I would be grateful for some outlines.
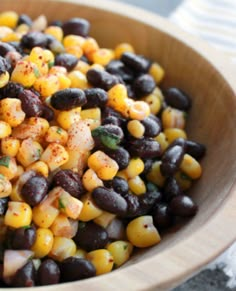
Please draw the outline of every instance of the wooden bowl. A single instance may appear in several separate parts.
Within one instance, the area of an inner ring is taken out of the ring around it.
[[[165,85],[177,86],[188,92],[192,96],[193,106],[190,113],[187,131],[190,138],[205,144],[207,148],[207,155],[202,162],[204,173],[201,179],[197,182],[192,190],[191,194],[199,206],[199,211],[195,218],[189,221],[177,232],[172,231],[164,236],[162,242],[156,246],[143,251],[134,256],[124,267],[105,275],[81,281],[54,286],[37,288],[37,290],[83,290],[143,290],[164,290],[172,288],[195,273],[201,268],[216,257],[230,245],[236,237],[236,186],[235,182],[236,166],[236,100],[235,96],[236,86],[236,78],[228,61],[222,56],[207,45],[176,29],[174,25],[157,16],[134,7],[105,0],[73,0],[69,2],[37,0],[1,0],[1,10],[14,10],[20,13],[27,13],[34,18],[44,13],[50,20],[57,19],[65,20],[77,16],[87,18],[92,23],[91,35],[95,37],[103,47],[113,47],[120,42],[126,41],[132,43],[138,52],[158,61],[166,69]]]

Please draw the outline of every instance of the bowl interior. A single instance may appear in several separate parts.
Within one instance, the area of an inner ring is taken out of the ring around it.
[[[195,218],[189,221],[178,231],[172,230],[164,236],[161,244],[147,250],[140,252],[129,261],[123,269],[154,256],[167,249],[175,246],[179,242],[191,236],[203,226],[218,210],[222,203],[226,199],[233,184],[236,167],[235,151],[236,147],[236,133],[235,128],[236,120],[234,91],[217,69],[192,47],[188,40],[184,43],[173,34],[165,32],[164,27],[157,27],[157,22],[152,24],[144,18],[147,14],[138,15],[135,11],[129,8],[122,13],[120,6],[112,3],[107,6],[108,2],[102,2],[98,6],[99,1],[77,1],[83,4],[72,4],[53,1],[1,0],[1,10],[15,10],[21,13],[29,13],[33,18],[45,13],[49,20],[59,19],[63,20],[77,16],[87,18],[91,23],[91,35],[97,39],[101,47],[112,47],[121,42],[130,42],[136,49],[137,53],[143,54],[160,63],[166,71],[164,86],[176,86],[187,92],[192,97],[193,105],[188,118],[187,132],[190,139],[204,143],[207,148],[207,156],[202,160],[203,176],[193,187],[191,194],[199,206],[199,211]],[[168,25],[160,20],[160,24]],[[107,279],[111,275],[106,275]]]

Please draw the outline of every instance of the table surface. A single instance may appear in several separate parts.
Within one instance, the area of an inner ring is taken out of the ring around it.
[[[236,288],[230,289],[226,287],[226,284],[228,279],[221,269],[217,268],[214,270],[210,270],[206,269],[173,290],[171,291],[236,291]],[[151,11],[167,18],[183,0],[124,0],[114,0],[117,1],[124,2],[130,4],[138,6]]]

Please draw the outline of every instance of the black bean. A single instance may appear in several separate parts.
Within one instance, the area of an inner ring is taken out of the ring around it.
[[[143,215],[148,214],[157,203],[161,201],[162,197],[162,195],[161,193],[155,185],[151,183],[148,183],[147,186],[147,191],[145,194],[141,195],[138,196],[140,205],[140,209],[138,213],[138,215]]]
[[[36,271],[33,263],[30,259],[21,269],[18,270],[11,280],[12,286],[17,287],[31,287],[35,286],[36,275]]]
[[[67,169],[68,170],[61,170],[56,173],[53,178],[52,183],[53,187],[61,186],[59,187],[61,187],[70,194],[74,197],[79,199],[83,195],[85,191],[80,178],[78,174],[71,170]]]
[[[137,97],[134,92],[133,87],[131,84],[126,84],[127,91],[128,97],[132,99],[137,100]]]
[[[42,106],[42,112],[41,117],[46,119],[48,122],[49,120],[49,122],[54,120],[54,111],[48,106],[44,104]]]
[[[169,207],[170,207],[171,214],[182,217],[189,217],[194,216],[197,212],[198,208],[197,206],[189,196],[184,195],[180,195],[175,197],[171,200]]]
[[[164,187],[164,196],[166,201],[169,201],[176,196],[181,195],[183,194],[182,190],[177,181],[174,177],[168,177],[165,182]]]
[[[116,192],[122,195],[122,196],[127,193],[128,193],[129,189],[129,187],[128,182],[124,179],[120,177],[114,177],[112,181],[111,186],[114,190]]]
[[[106,149],[106,154],[110,157],[116,161],[119,167],[119,170],[125,169],[128,166],[130,158],[129,152],[122,147],[119,147],[115,150]]]
[[[32,20],[28,15],[24,14],[21,14],[18,19],[17,26],[23,24],[25,24],[29,26],[30,28],[32,24]]]
[[[78,88],[68,88],[66,89],[65,89],[58,91],[52,95],[51,99],[51,103],[52,107],[58,110],[69,110],[79,106],[82,106],[87,102],[86,97],[84,91]]]
[[[106,71],[114,75],[117,75],[121,77],[124,82],[128,82],[129,83],[133,81],[134,77],[134,72],[126,66],[125,65],[124,63],[119,60],[112,60],[106,67]]]
[[[36,239],[36,231],[34,227],[30,227],[26,226],[14,230],[12,235],[11,244],[13,249],[17,249],[22,250],[31,249]]]
[[[93,277],[96,275],[96,270],[93,264],[89,261],[85,259],[73,257],[66,258],[68,259],[63,260],[60,266],[62,278],[63,283],[64,282],[69,282],[88,278]]]
[[[152,212],[153,220],[154,224],[157,228],[158,229],[163,229],[167,228],[172,225],[173,219],[173,218],[170,212],[167,204],[163,203],[158,203],[154,208]]]
[[[200,143],[188,140],[186,140],[186,152],[190,155],[196,159],[200,159],[205,156],[206,150],[206,146]]]
[[[93,108],[95,107],[104,108],[108,100],[108,96],[106,91],[102,89],[98,88],[91,88],[84,90],[85,95],[87,99],[87,103],[82,107],[86,109],[89,108]]]
[[[152,118],[148,117],[141,121],[141,122],[144,126],[145,130],[144,135],[147,137],[156,137],[161,131],[161,123],[159,119],[155,120]]]
[[[102,125],[110,124],[118,126],[121,126],[122,122],[121,123],[120,119],[115,116],[111,116],[104,118],[102,121]]]
[[[29,205],[34,206],[41,202],[44,197],[46,196],[48,189],[48,183],[45,177],[41,175],[38,174],[29,179],[27,181],[23,186],[21,190],[21,194],[23,198]]]
[[[105,188],[106,187],[97,187],[96,189],[92,191],[92,197],[97,206],[102,209],[109,212],[119,215],[123,215],[127,210],[127,203],[125,199],[113,190]]]
[[[88,82],[95,87],[101,88],[107,91],[108,90],[112,88],[115,85],[119,83],[119,81],[118,77],[109,73],[105,71],[94,68],[88,70],[86,75],[87,77]]]
[[[8,42],[8,44],[14,47],[17,52],[19,52],[23,57],[25,55],[23,47],[22,47],[20,42],[18,41],[10,41],[12,42]]]
[[[42,115],[43,111],[42,103],[39,97],[30,90],[26,90],[26,89],[19,94],[19,98],[21,101],[22,110],[25,112],[27,118],[28,117],[38,117]]]
[[[142,173],[144,175],[148,174],[152,167],[153,161],[152,159],[146,159],[144,162],[144,169]]]
[[[93,250],[105,248],[105,247],[108,242],[108,235],[106,229],[101,226],[91,221],[92,222],[83,223],[83,222],[79,224],[79,227],[77,232],[74,238],[73,239],[76,243],[79,246],[83,249],[87,251],[91,251]]]
[[[151,64],[151,62],[146,58],[142,56],[134,54],[135,53],[129,52],[124,52],[121,57],[121,61],[130,68],[134,70],[134,72],[140,72],[145,73],[148,71]]]
[[[83,36],[84,37],[88,36],[90,27],[90,23],[85,19],[81,18],[73,18],[63,23],[62,27],[64,35],[64,36],[72,34],[75,35]]]
[[[5,72],[10,70],[11,69],[11,65],[10,64],[4,57],[0,56],[0,74],[6,73]]]
[[[161,149],[160,144],[156,141],[150,138],[142,138],[140,139],[135,139],[128,141],[127,146],[130,155],[134,156],[138,156],[141,158],[155,158],[160,157],[161,153]]]
[[[139,213],[141,209],[139,200],[138,196],[131,193],[127,193],[124,195],[123,196],[126,201],[127,205],[127,209],[126,213],[125,213],[121,216],[125,218],[130,218],[138,216],[138,212]]]
[[[186,140],[182,138],[178,138],[176,139],[169,145],[167,149],[168,149],[177,145],[181,146],[181,148],[182,146],[184,150],[186,153]]]
[[[144,74],[136,78],[133,84],[133,86],[134,92],[137,97],[138,98],[146,96],[152,93],[156,86],[156,84],[152,76],[148,74]]]
[[[116,117],[119,121],[119,126],[123,126],[126,122],[126,120],[121,114],[110,107],[108,106],[107,106],[103,109],[102,114],[102,118],[104,119],[108,117]]]
[[[47,260],[43,261],[39,267],[37,274],[37,278],[39,285],[47,285],[58,284],[60,280],[60,271],[59,267],[56,262],[51,259],[45,259]]]
[[[5,57],[5,55],[9,52],[16,52],[16,50],[13,46],[9,44],[4,42],[0,42],[0,56]]]
[[[179,145],[174,145],[176,146],[171,147],[165,151],[162,157],[162,162],[160,166],[161,173],[165,176],[171,176],[178,170],[181,163],[183,159],[184,153],[184,149],[183,147]]]
[[[0,99],[5,98],[18,98],[18,97],[20,93],[24,89],[22,85],[14,82],[9,81],[7,85],[1,88],[0,89]]]
[[[188,110],[191,108],[191,100],[189,96],[184,92],[177,88],[173,87],[170,88],[164,91],[164,95],[166,103],[170,106],[178,109],[181,110],[187,111]]]
[[[0,198],[0,216],[4,215],[7,209],[8,205],[8,201],[9,201],[8,197],[3,197],[5,198]]]
[[[44,33],[36,31],[32,31],[34,32],[29,32],[22,37],[20,43],[22,47],[27,49],[31,49],[36,46],[44,48],[46,48],[48,41],[47,37]]]
[[[78,62],[78,58],[75,56],[71,54],[67,53],[59,53],[55,58],[55,65],[64,67],[68,70],[66,71],[71,71],[76,66]]]

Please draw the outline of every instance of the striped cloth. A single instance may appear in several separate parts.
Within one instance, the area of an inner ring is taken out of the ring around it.
[[[228,55],[236,65],[236,0],[186,0],[178,6],[178,8],[170,15],[169,19],[180,27],[184,30],[201,38],[205,40]]]

